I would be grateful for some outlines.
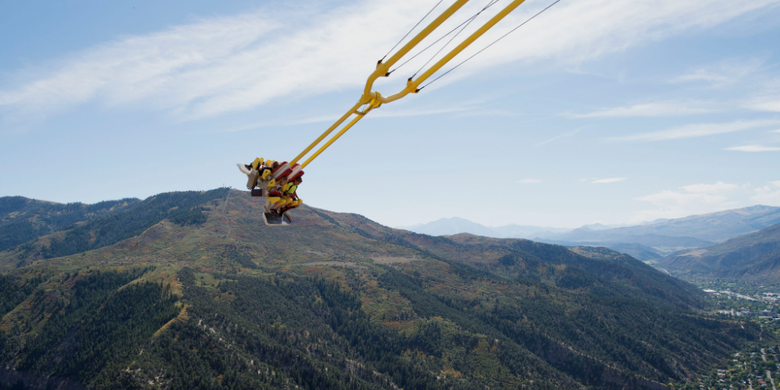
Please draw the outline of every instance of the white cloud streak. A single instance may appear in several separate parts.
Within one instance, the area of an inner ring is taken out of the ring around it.
[[[732,84],[740,81],[760,71],[765,62],[765,59],[755,58],[744,60],[740,59],[727,60],[710,67],[697,69],[688,74],[682,75],[670,81],[674,83],[689,82],[706,82],[715,87],[720,87]]]
[[[642,210],[633,217],[634,222],[649,221],[661,218],[677,218],[696,214],[700,214],[737,207],[739,204],[730,199],[731,194],[740,187],[736,185],[722,182],[718,182],[714,184],[696,184],[682,187],[676,190],[666,190],[634,199],[643,202],[649,203],[655,208],[648,210]]]
[[[592,181],[590,182],[593,184],[609,184],[614,183],[621,182],[626,180],[626,178],[609,178],[605,179],[600,179]]]
[[[585,128],[583,127],[570,132],[565,133],[551,138],[540,143],[535,146],[539,147],[549,143],[560,139],[572,137]]]
[[[746,104],[745,103],[745,108],[756,111],[769,112],[780,112],[780,98],[776,97],[769,97],[771,98],[756,99]]]
[[[772,206],[780,206],[780,181],[769,182],[766,186],[759,188],[755,189],[755,195],[750,199],[760,204]]]
[[[692,124],[661,131],[649,132],[626,136],[609,138],[609,140],[618,141],[655,141],[680,139],[709,136],[773,126],[780,124],[780,120],[752,120],[750,121],[738,121],[729,123],[713,124]]]
[[[385,111],[373,112],[363,120],[368,120],[376,118],[391,117],[410,117],[434,115],[449,114],[465,114],[477,111],[480,107],[463,105],[464,106],[455,106],[444,108],[429,108],[409,109],[393,111]],[[339,119],[339,115],[328,115],[326,116],[319,116],[293,120],[270,122],[257,123],[220,131],[224,133],[243,131],[267,127],[286,126],[292,126],[305,124],[334,122]]]
[[[7,124],[38,118],[95,101],[107,107],[140,106],[145,110],[160,110],[182,120],[216,116],[232,112],[249,110],[283,97],[295,99],[362,86],[377,56],[414,23],[428,9],[416,0],[381,1],[372,0],[349,4],[334,10],[299,11],[312,7],[208,19],[158,32],[119,39],[101,44],[39,67],[46,70],[20,70],[0,92],[0,113]],[[710,28],[750,12],[780,4],[780,0],[754,0],[746,3],[726,0],[661,0],[649,3],[606,0],[581,0],[558,5],[461,69],[455,77],[461,77],[490,66],[521,60],[553,59],[578,62],[689,31]],[[513,27],[547,4],[529,2],[486,36],[482,44]]]
[[[748,152],[775,152],[780,151],[780,147],[771,147],[759,145],[744,145],[742,146],[738,146],[726,148],[725,150],[733,151]]]
[[[699,114],[712,112],[713,110],[700,103],[661,102],[641,104],[624,107],[619,107],[606,109],[586,114],[582,114],[572,115],[576,118],[609,118],[632,117],[661,117]]]
[[[702,81],[716,83],[722,83],[731,81],[731,79],[724,75],[703,69],[699,69],[691,73],[677,77],[672,82]]]

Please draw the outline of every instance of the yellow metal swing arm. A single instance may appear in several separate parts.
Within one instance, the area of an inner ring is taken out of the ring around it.
[[[404,97],[410,93],[417,93],[421,84],[511,12],[526,0],[514,0],[482,26],[417,78],[408,80],[405,88],[398,93],[386,97],[377,92],[372,92],[373,83],[380,77],[389,77],[389,69],[470,0],[458,0],[447,9],[386,61],[379,61],[375,70],[368,78],[364,91],[358,102],[292,161],[291,165],[296,163],[318,145],[337,128],[354,115],[353,119],[306,160],[300,166],[304,168],[369,112],[385,103],[393,102]]]

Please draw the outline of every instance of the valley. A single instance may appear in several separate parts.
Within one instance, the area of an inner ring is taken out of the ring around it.
[[[701,374],[699,379],[681,387],[687,389],[719,389],[723,388],[740,390],[768,388],[776,390],[780,376],[780,360],[778,354],[780,346],[763,340],[763,336],[756,342],[752,342],[733,354],[728,364],[714,367],[710,370]],[[750,322],[759,326],[763,335],[768,338],[780,336],[780,316],[777,296],[780,291],[780,286],[760,286],[750,283],[735,281],[701,281],[701,285],[709,295],[712,303],[713,315]]]

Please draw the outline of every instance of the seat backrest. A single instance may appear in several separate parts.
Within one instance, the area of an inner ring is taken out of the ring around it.
[[[301,167],[300,164],[295,164],[290,168],[292,168],[291,172],[288,176],[287,178],[289,182],[291,182],[297,178],[303,176],[304,172]]]
[[[283,162],[278,165],[277,168],[272,171],[272,178],[277,179],[278,181],[279,178],[290,174],[291,170],[290,166],[289,166],[288,162]]]

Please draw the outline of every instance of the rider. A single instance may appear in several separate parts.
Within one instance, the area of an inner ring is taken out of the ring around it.
[[[279,213],[284,206],[289,202],[289,198],[285,194],[284,189],[287,185],[287,178],[283,176],[278,182],[273,179],[268,183],[268,191],[266,207],[268,211],[273,211]]]
[[[273,164],[279,164],[272,160],[265,160],[258,156],[252,163],[243,165],[249,173],[246,173],[248,177],[247,188],[251,190],[259,186],[258,180],[263,182],[267,181],[271,173]]]
[[[289,197],[290,201],[286,206],[285,211],[298,207],[303,201],[297,196],[297,190],[298,186],[302,183],[302,177],[298,177],[293,180],[293,182],[288,184],[284,193]]]
[[[267,212],[282,213],[286,211],[298,207],[303,201],[297,196],[297,188],[302,182],[302,178],[303,172],[299,170],[288,176],[282,176],[277,180],[270,176],[280,166],[279,162],[272,160],[268,160],[258,157],[250,164],[243,164],[248,171],[247,175],[248,179],[247,188],[252,189],[256,187],[260,187],[268,191],[264,195],[267,201],[265,207]]]

